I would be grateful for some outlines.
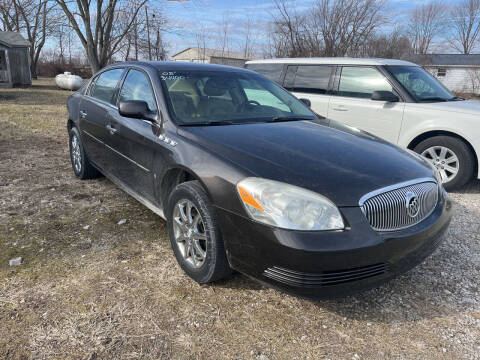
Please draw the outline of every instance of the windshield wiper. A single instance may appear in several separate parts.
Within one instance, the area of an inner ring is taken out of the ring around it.
[[[447,100],[450,101],[459,101],[464,100],[466,99],[456,96],[453,97]]]
[[[286,116],[284,117],[276,117],[266,120],[266,122],[277,122],[294,121],[311,120],[315,120],[314,118],[300,117],[290,117]]]
[[[441,97],[427,97],[425,98],[419,99],[420,102],[430,102],[428,101],[435,102],[445,102],[449,100]]]
[[[224,121],[218,121],[204,122],[188,123],[184,123],[180,125],[182,126],[212,126],[225,125],[229,125],[238,124],[238,122],[228,121],[222,120]]]

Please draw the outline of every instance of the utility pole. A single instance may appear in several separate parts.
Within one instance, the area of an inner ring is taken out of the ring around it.
[[[148,49],[149,59],[150,61],[152,60],[151,49],[150,36],[149,23],[148,12],[148,8],[149,7],[145,6],[146,18],[147,33]]]

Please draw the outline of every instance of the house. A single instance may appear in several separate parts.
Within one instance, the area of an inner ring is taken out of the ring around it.
[[[172,60],[177,61],[197,62],[213,64],[218,64],[239,67],[243,67],[246,61],[250,60],[243,53],[235,52],[204,48],[193,47],[189,47],[177,53],[172,56]]]
[[[449,90],[460,93],[480,94],[480,54],[425,54],[423,55],[415,55],[413,61],[428,71],[445,85]]]
[[[32,81],[31,77],[29,55],[29,42],[24,39],[19,32],[0,31],[0,87],[27,86],[31,85]]]

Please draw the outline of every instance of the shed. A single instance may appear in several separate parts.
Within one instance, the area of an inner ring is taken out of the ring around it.
[[[480,54],[426,54],[422,55],[415,55],[414,61],[428,71],[448,88],[452,91],[459,93],[463,93],[480,94]]]
[[[239,67],[243,67],[246,61],[249,60],[244,54],[238,52],[224,51],[216,49],[201,48],[195,47],[189,47],[177,53],[172,56],[172,60],[177,61],[198,62],[203,63],[218,64]]]
[[[8,31],[0,31],[0,87],[27,86],[32,85],[29,56],[29,42],[24,39],[20,33]]]

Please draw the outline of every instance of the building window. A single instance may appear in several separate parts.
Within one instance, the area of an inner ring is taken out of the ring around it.
[[[446,75],[447,69],[443,68],[438,68],[437,72],[437,76],[440,77],[445,77]]]

